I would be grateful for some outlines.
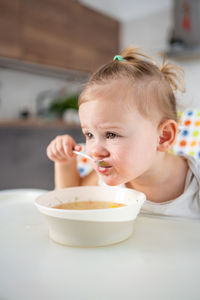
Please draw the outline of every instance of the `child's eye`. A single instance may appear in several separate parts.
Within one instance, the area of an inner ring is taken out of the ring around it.
[[[106,134],[106,138],[109,139],[114,139],[119,137],[120,136],[112,132],[107,132]]]
[[[93,138],[93,134],[89,132],[86,132],[85,135],[87,139],[92,139]]]

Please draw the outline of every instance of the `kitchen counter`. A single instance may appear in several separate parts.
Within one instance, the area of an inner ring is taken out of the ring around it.
[[[5,128],[18,127],[16,128],[24,127],[31,128],[29,127],[40,128],[80,128],[80,125],[78,124],[66,122],[65,121],[56,119],[57,120],[53,120],[42,118],[30,118],[26,119],[10,119],[0,120],[0,128]]]

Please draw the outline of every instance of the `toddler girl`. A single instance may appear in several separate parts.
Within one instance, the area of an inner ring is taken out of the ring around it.
[[[177,133],[177,119],[176,102],[174,90],[183,91],[183,71],[175,65],[163,62],[160,68],[148,57],[139,52],[136,48],[127,47],[120,55],[115,56],[114,60],[105,65],[92,75],[89,81],[84,88],[79,98],[79,114],[82,131],[86,138],[86,152],[94,159],[94,171],[84,178],[80,178],[76,163],[76,156],[71,150],[81,151],[80,147],[71,136],[65,135],[56,137],[47,148],[47,155],[55,164],[55,184],[56,188],[84,185],[94,185],[125,186],[142,192],[146,195],[147,199],[143,206],[142,212],[166,215],[199,218],[200,214],[199,186],[200,178],[199,164],[193,157],[186,157],[169,154],[170,149],[174,143]],[[95,161],[102,160],[106,163],[104,167],[98,166]]]

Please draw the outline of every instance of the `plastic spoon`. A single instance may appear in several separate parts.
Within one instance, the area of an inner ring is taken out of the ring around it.
[[[88,155],[82,152],[77,151],[73,150],[73,154],[74,153],[81,156],[93,161],[94,161],[94,159]],[[94,162],[100,167],[106,167],[109,165],[103,160],[99,160]]]
[[[76,154],[91,160],[94,161],[94,159],[88,155],[82,152],[77,151],[73,150],[72,152]]]

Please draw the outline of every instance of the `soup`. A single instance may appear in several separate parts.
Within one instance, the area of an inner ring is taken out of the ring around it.
[[[56,206],[54,206],[54,208],[59,209],[63,209],[80,210],[99,209],[114,208],[121,207],[125,206],[125,205],[121,203],[102,201],[77,201],[73,202],[69,202],[60,204]]]

